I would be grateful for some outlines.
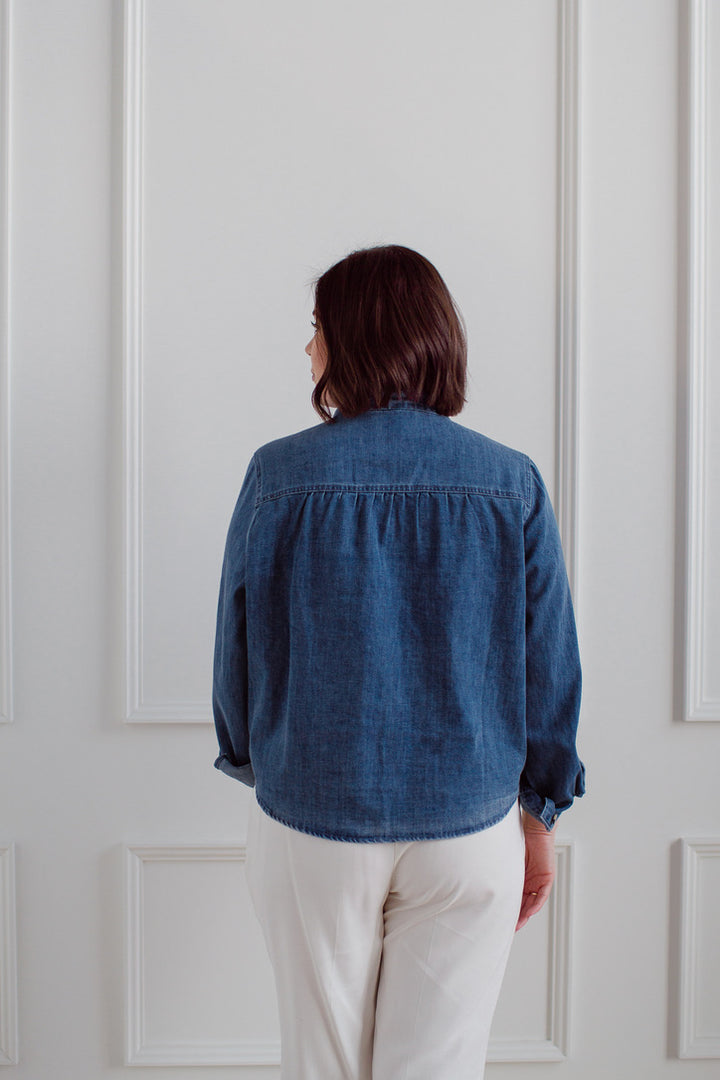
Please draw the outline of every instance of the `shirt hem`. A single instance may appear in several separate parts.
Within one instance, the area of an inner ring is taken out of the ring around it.
[[[382,843],[412,842],[425,840],[448,839],[483,831],[499,823],[507,817],[518,799],[518,792],[502,801],[503,809],[490,817],[466,826],[414,831],[381,832],[370,835],[356,835],[344,832],[324,830],[305,822],[293,821],[287,817],[272,810],[258,794],[256,788],[255,796],[261,810],[275,821],[287,827],[319,838],[343,842],[364,843]]]

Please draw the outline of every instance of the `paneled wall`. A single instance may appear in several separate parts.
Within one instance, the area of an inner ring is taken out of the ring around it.
[[[437,265],[467,319],[471,399],[457,421],[527,452],[538,463],[554,498],[576,601],[585,680],[579,746],[588,771],[588,794],[561,820],[553,900],[516,938],[493,1027],[488,1075],[522,1080],[552,1071],[570,1078],[715,1077],[720,1056],[720,961],[715,914],[720,904],[720,802],[717,791],[720,613],[720,375],[718,371],[720,251],[720,8],[715,0],[471,0],[253,5],[225,0],[0,0],[0,206],[5,225],[0,276],[0,881],[0,1062],[17,1080],[107,1080],[121,1072],[209,1080],[231,1067],[244,1080],[279,1077],[278,1029],[271,972],[243,879],[248,790],[211,768],[217,749],[209,711],[212,636],[225,531],[249,457],[262,442],[321,422],[310,406],[311,278],[354,247],[394,241],[419,249]]]

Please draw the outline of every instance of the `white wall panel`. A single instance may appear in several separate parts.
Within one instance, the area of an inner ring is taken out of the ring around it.
[[[0,843],[0,1064],[14,1064],[18,1062],[18,1017],[15,871],[15,849],[13,844]]]
[[[245,849],[238,845],[134,845],[126,848],[126,894],[127,900],[126,1065],[258,1065],[279,1062],[279,1041],[274,986],[262,936],[253,911],[244,876]]]
[[[10,82],[11,49],[10,0],[0,0],[0,723],[9,721],[11,717],[12,687],[11,630],[10,516],[10,365],[9,302],[10,162]]]
[[[514,943],[492,1027],[488,1058],[489,1062],[537,1062],[562,1060],[569,1052],[572,920],[573,879],[572,864],[573,849],[571,841],[558,839],[556,843],[556,878],[550,900],[539,914],[522,930]],[[528,996],[527,987],[533,987],[533,993]]]
[[[720,937],[717,932],[720,907],[720,839],[684,839],[682,843],[682,889],[679,1014],[679,1058],[720,1058]]]
[[[524,449],[537,460],[553,493],[574,578],[576,461],[578,22],[575,0],[539,5],[523,0],[504,5],[455,3],[442,15],[443,47],[436,49],[438,8],[415,8],[410,22],[403,6],[375,2],[339,16],[330,1],[312,8],[239,8],[217,2],[204,5],[202,20],[192,0],[126,0],[125,92],[125,292],[127,599],[127,719],[145,721],[209,719],[210,662],[222,540],[247,462],[255,447],[269,438],[320,422],[306,403],[312,388],[304,346],[309,336],[307,279],[353,247],[380,242],[407,242],[436,261],[467,318],[470,341],[470,404],[458,419]],[[472,140],[449,101],[474,101]]]
[[[707,340],[706,344],[707,380],[706,474],[705,483],[707,514],[703,539],[705,586],[707,598],[706,619],[702,641],[703,656],[701,689],[703,709],[710,712],[713,719],[720,721],[720,9],[717,3],[709,3],[707,14],[707,207]]]
[[[557,78],[558,94],[557,251],[558,279],[556,335],[557,341],[556,485],[554,502],[572,592],[577,607],[578,563],[577,552],[578,534],[579,434],[578,429],[579,393],[580,156],[581,75],[580,68],[581,29],[579,0],[559,0],[559,64]]]
[[[684,320],[685,430],[686,492],[683,499],[685,510],[685,552],[684,719],[695,721],[720,721],[720,561],[720,315],[720,175],[720,10],[705,0],[691,0],[684,6],[687,55],[684,100],[687,133],[685,169],[685,268],[681,295]]]

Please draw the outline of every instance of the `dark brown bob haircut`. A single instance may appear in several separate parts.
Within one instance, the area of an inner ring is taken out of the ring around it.
[[[386,408],[391,395],[401,395],[448,417],[459,413],[466,402],[467,372],[467,347],[465,322],[439,272],[425,257],[413,250],[396,244],[355,250],[314,280],[315,317],[328,359],[312,393],[312,406],[325,422],[334,420],[322,396],[346,417],[353,417],[372,408]]]

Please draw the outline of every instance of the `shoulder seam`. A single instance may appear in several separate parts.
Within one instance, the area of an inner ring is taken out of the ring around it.
[[[253,459],[256,477],[256,493],[254,505],[254,509],[257,509],[262,499],[261,471],[257,451],[253,455]]]
[[[524,517],[525,522],[530,513],[532,507],[531,494],[531,477],[530,460],[528,456],[524,454],[526,493],[525,497],[526,509]]]

